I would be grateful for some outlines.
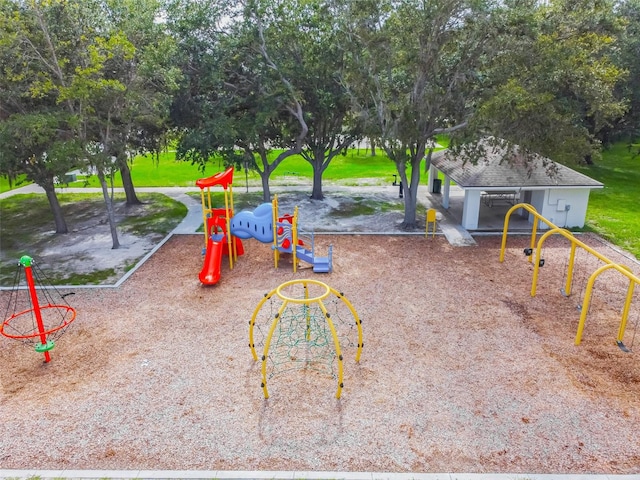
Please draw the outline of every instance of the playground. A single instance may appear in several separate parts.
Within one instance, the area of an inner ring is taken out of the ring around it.
[[[203,285],[198,276],[203,268],[203,235],[174,235],[119,288],[78,289],[66,298],[79,315],[57,343],[48,363],[31,347],[0,337],[1,427],[0,465],[6,469],[312,470],[397,472],[640,473],[640,403],[640,332],[636,335],[640,305],[636,291],[624,338],[628,353],[615,344],[629,281],[609,270],[596,283],[580,346],[574,344],[586,278],[599,264],[577,255],[572,296],[562,295],[570,243],[556,235],[545,243],[535,298],[530,295],[533,267],[523,252],[530,242],[527,236],[509,236],[504,262],[499,262],[500,236],[477,237],[475,247],[452,247],[442,236],[352,235],[318,235],[315,240],[320,251],[333,245],[333,271],[318,274],[301,262],[294,274],[290,255],[283,254],[276,269],[271,245],[252,238],[243,241],[244,252],[231,267],[223,256],[220,278],[215,285]],[[260,361],[255,361],[249,346],[249,322],[263,296],[285,282],[308,278],[322,281],[349,297],[362,322],[364,345],[359,363],[355,361],[356,348],[343,344],[344,384],[340,398],[336,399],[336,379],[312,369],[284,372],[269,379],[269,399],[263,395]],[[582,235],[580,240],[638,272],[638,266],[594,236]],[[0,292],[3,306],[8,291]]]

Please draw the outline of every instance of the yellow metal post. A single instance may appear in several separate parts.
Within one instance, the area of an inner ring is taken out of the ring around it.
[[[338,400],[341,396],[341,392],[343,387],[343,358],[337,333],[329,314],[321,300],[317,301],[324,315],[331,332],[335,348],[338,365],[338,385],[336,393],[336,397]]]
[[[633,299],[635,284],[631,279],[630,281],[624,306],[620,325],[617,337],[617,342],[622,343],[628,319],[631,303]]]
[[[229,184],[229,207],[226,213],[227,229],[227,235],[230,242],[229,247],[230,249],[228,254],[233,256],[233,261],[237,263],[237,248],[235,239],[233,235],[231,234],[230,225],[231,216],[233,216],[235,210],[234,207],[233,193],[232,184]],[[226,189],[225,194],[226,196]]]
[[[532,230],[530,244],[531,251],[535,250],[538,225],[538,221],[544,223],[552,230],[560,228],[538,213],[536,209],[531,205],[522,203],[516,205],[509,209],[505,216],[502,239],[499,261],[502,263],[504,261],[507,238],[508,228],[510,217],[513,212],[521,208],[531,213],[537,219],[532,224]],[[532,255],[528,255],[528,261],[531,263],[533,259]]]
[[[259,312],[266,301],[270,300],[272,296],[276,293],[275,289],[267,293],[263,297],[254,311],[251,319],[249,323],[249,345],[254,361],[257,361],[258,359],[257,353],[255,349],[254,335],[254,331],[256,319]]]
[[[600,267],[593,272],[588,280],[581,311],[581,314],[575,339],[575,345],[580,345],[582,336],[591,298],[594,283],[599,275],[606,270],[613,268],[629,278],[631,283],[628,289],[627,295],[624,306],[621,324],[618,333],[617,340],[621,341],[621,335],[624,331],[633,295],[633,284],[640,283],[640,279],[634,276],[629,268],[625,265],[609,263]]]
[[[303,280],[304,296],[306,301],[305,306],[306,330],[306,340],[309,341],[311,337],[310,338],[311,330],[311,318],[309,304],[309,296],[308,283]]]
[[[272,337],[274,333],[275,329],[279,322],[281,316],[289,301],[284,300],[276,315],[266,338],[263,352],[261,369],[262,375],[262,386],[265,399],[269,398],[267,387],[266,371],[266,367],[269,349]]]
[[[232,245],[232,237],[230,229],[230,217],[229,198],[228,193],[226,187],[224,190],[225,216],[226,232],[229,262],[229,266],[230,270],[233,269],[234,257],[234,253]]]
[[[536,209],[531,204],[520,203],[522,204],[517,204],[510,208],[505,216],[499,260],[502,264],[504,260],[507,240],[508,229],[510,217],[512,213],[521,208],[526,210],[533,214],[537,219],[544,222],[550,226],[550,228],[557,228],[556,226],[540,215],[538,213]],[[530,246],[532,252],[534,248],[537,230],[537,221],[533,222]],[[531,256],[527,256],[530,263],[532,260]]]
[[[291,231],[292,239],[292,244],[293,266],[293,272],[296,273],[297,271],[297,256],[298,234],[298,208],[297,205],[294,209],[294,213],[292,221],[292,227]]]
[[[558,233],[562,234],[568,238],[572,241],[576,239],[568,230],[558,227],[549,230],[543,234],[538,242],[536,249],[536,260],[534,264],[534,268],[532,284],[531,291],[530,293],[533,298],[536,294],[537,284],[540,266],[542,246],[547,237],[554,234]]]
[[[575,260],[576,244],[575,242],[571,242],[571,247],[570,254],[569,263],[567,271],[567,278],[564,291],[565,296],[570,296],[571,294],[573,274]]]
[[[209,187],[207,187],[207,209],[210,214],[212,210],[212,208],[213,202],[211,192],[211,188]]]
[[[356,326],[358,331],[358,340],[357,351],[355,359],[356,362],[359,362],[363,345],[363,340],[362,323],[358,316],[357,312],[351,303],[344,295],[344,294],[330,287],[329,287],[331,292],[339,298],[342,302],[346,304],[352,315],[355,321]]]
[[[581,314],[574,342],[576,346],[581,343],[581,339],[590,303],[594,283],[599,275],[604,271],[610,268],[614,268],[615,264],[611,264],[604,265],[595,270],[591,275],[588,280],[583,301],[581,308]]]
[[[203,226],[204,234],[205,248],[207,247],[208,239],[207,215],[207,208],[205,205],[205,196],[204,191],[205,190],[201,189],[201,200],[203,219]]]
[[[536,220],[537,221],[533,222],[531,238],[530,243],[530,248],[532,252],[535,247],[536,243],[537,233],[538,221]],[[533,255],[529,255],[528,258],[529,264],[530,262],[531,264]],[[537,218],[545,218],[538,215],[537,210],[534,215]],[[550,227],[553,228],[555,227]]]

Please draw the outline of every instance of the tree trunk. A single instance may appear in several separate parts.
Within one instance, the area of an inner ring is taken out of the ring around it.
[[[46,185],[41,185],[45,191],[54,219],[56,230],[56,234],[64,234],[68,233],[68,228],[56,193],[54,184],[52,179],[51,182],[47,182]]]
[[[270,176],[269,172],[265,171],[261,171],[260,173],[263,192],[263,201],[265,202],[269,202],[271,201],[269,181],[269,176]]]
[[[408,181],[405,164],[397,165],[401,180],[403,183],[404,199],[405,205],[403,222],[401,224],[401,228],[404,230],[415,230],[420,228],[416,219],[417,209],[418,190],[420,177],[420,162],[415,162],[412,168],[410,181]]]
[[[256,169],[260,175],[263,192],[263,202],[270,202],[271,200],[269,181],[270,175],[275,168],[269,164],[267,150],[263,146],[255,152],[253,150],[245,149],[246,156],[254,161]],[[261,166],[255,158],[255,153],[259,155]],[[277,163],[274,164],[277,166]]]
[[[117,233],[115,216],[112,199],[109,194],[108,187],[105,177],[103,169],[98,167],[97,171],[97,175],[99,179],[101,185],[107,211],[111,235],[112,237],[112,249],[118,249],[120,246]]]
[[[126,198],[126,206],[138,205],[142,204],[136,194],[131,175],[130,169],[126,161],[121,161],[123,162],[119,162],[122,182]]]
[[[321,163],[318,167],[317,161],[312,164],[313,166],[313,185],[312,190],[311,199],[320,200],[324,199],[322,187],[322,176],[323,172]]]
[[[403,222],[401,224],[401,228],[404,230],[415,230],[419,228],[418,224],[416,220],[417,206],[417,188],[409,186],[404,188],[404,199],[405,205]]]
[[[260,175],[263,189],[263,198],[265,202],[270,202],[271,200],[269,181],[270,176],[282,161],[291,156],[300,153],[300,149],[291,149],[281,152],[273,162],[269,164],[268,153],[263,144],[262,147],[254,151],[247,150],[252,158],[254,158],[254,153],[258,154],[260,158],[260,164],[256,159],[256,168]]]
[[[317,147],[313,149],[313,158],[311,162],[313,170],[313,182],[311,199],[319,200],[323,200],[324,198],[322,186],[322,176],[326,167],[325,166],[325,148],[324,145],[321,147]]]

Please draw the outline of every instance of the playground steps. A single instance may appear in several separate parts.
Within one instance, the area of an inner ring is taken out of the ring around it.
[[[303,246],[297,246],[296,251],[297,258],[310,264],[313,265],[313,271],[316,273],[329,273],[331,270],[331,262],[329,257],[314,257],[312,251],[307,249]]]
[[[313,265],[313,271],[316,273],[329,273],[331,270],[331,266],[328,257],[315,257]]]

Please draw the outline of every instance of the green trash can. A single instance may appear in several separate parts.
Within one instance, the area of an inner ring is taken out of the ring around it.
[[[440,179],[434,179],[433,182],[433,186],[432,193],[436,194],[440,194],[441,192],[442,180]]]

